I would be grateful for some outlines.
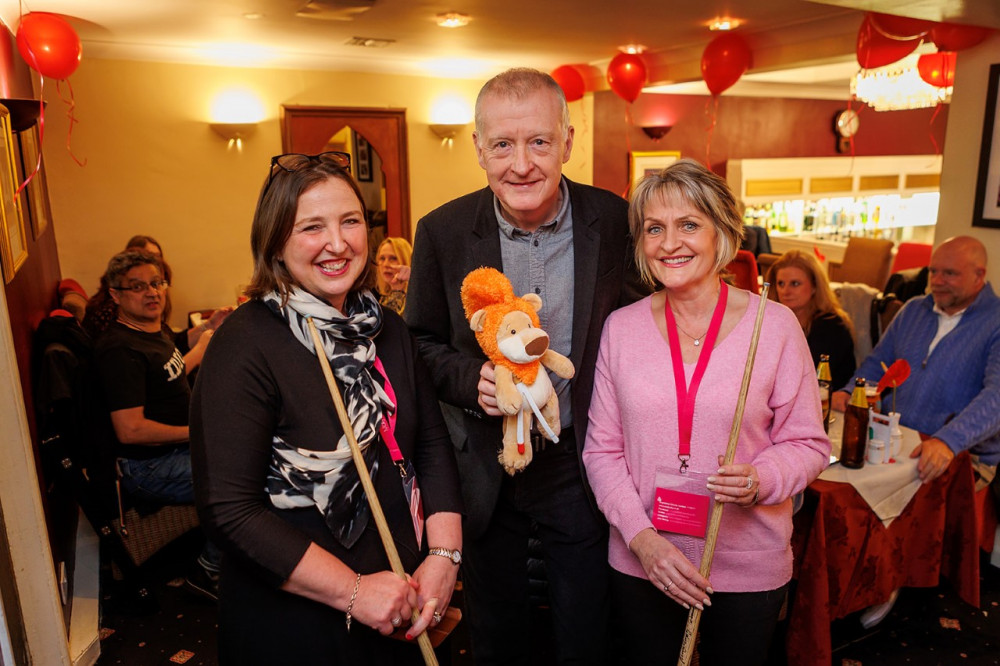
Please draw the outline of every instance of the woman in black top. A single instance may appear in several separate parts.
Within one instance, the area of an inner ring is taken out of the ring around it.
[[[799,250],[791,250],[781,255],[768,270],[766,280],[774,286],[768,297],[789,307],[795,314],[806,336],[814,364],[818,364],[820,355],[829,354],[833,386],[838,387],[846,385],[856,369],[852,322],[832,290],[823,268],[814,256]]]
[[[354,664],[421,663],[417,642],[388,640],[382,637],[408,624],[413,607],[421,616],[406,634],[413,638],[439,619],[451,601],[461,549],[460,496],[452,446],[425,369],[406,326],[395,313],[383,310],[369,289],[367,237],[363,202],[348,171],[349,157],[335,152],[314,156],[290,155],[275,157],[257,207],[250,239],[256,267],[247,294],[251,300],[233,313],[215,335],[193,395],[191,429],[197,503],[205,526],[225,553],[220,588],[219,661],[234,664]],[[306,318],[318,328],[404,567],[412,578],[405,582],[391,572],[313,346]],[[397,466],[415,473],[422,497],[422,522],[411,517],[411,499]]]

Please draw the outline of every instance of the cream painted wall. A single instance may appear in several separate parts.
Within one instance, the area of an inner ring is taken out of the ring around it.
[[[78,167],[65,148],[69,123],[64,106],[48,81],[44,94],[48,101],[44,151],[62,274],[77,279],[91,293],[110,258],[136,232],[151,235],[161,242],[174,274],[172,325],[182,326],[187,311],[233,304],[237,287],[250,278],[249,231],[256,198],[271,156],[281,152],[279,109],[282,104],[405,108],[407,112],[412,223],[442,203],[487,184],[476,159],[470,128],[451,143],[444,143],[428,130],[432,101],[444,94],[459,95],[472,107],[482,82],[355,73],[228,68],[85,59],[71,79],[76,105],[71,140],[72,151],[86,166]],[[226,143],[208,128],[210,106],[214,93],[233,85],[251,89],[262,101],[268,116],[246,142],[242,153],[227,149]],[[564,170],[568,177],[583,183],[592,183],[592,97],[570,104],[576,135],[573,157]]]
[[[1000,35],[995,35],[990,40],[970,49],[960,52],[957,60],[955,88],[949,111],[946,138],[946,149],[943,157],[939,213],[935,233],[936,244],[954,235],[972,235],[984,243],[990,256],[988,267],[988,278],[992,283],[995,291],[1000,290],[1000,229],[996,229],[972,226],[989,70],[991,64],[1000,63]]]

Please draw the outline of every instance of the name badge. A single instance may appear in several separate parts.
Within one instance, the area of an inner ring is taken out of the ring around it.
[[[650,519],[656,530],[703,538],[706,536],[712,497],[707,488],[707,475],[689,471],[682,475],[667,469],[660,469],[656,475],[657,486],[655,490]]]
[[[402,473],[403,488],[409,503],[410,514],[413,524],[417,547],[421,548],[424,523],[422,504],[421,491],[418,485],[414,469],[411,462],[407,462]]]

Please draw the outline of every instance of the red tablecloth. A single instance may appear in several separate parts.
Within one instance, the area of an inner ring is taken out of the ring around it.
[[[974,483],[969,454],[961,453],[943,476],[921,487],[901,515],[887,529],[850,484],[817,480],[807,488],[804,508],[796,515],[793,543],[797,589],[791,608],[787,640],[788,664],[829,666],[832,658],[830,622],[883,601],[898,587],[936,587],[943,576],[953,584],[962,599],[975,606],[979,606],[979,573],[978,534],[974,506]]]

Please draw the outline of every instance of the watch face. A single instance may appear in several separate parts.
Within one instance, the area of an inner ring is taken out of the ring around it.
[[[840,136],[847,137],[854,136],[858,130],[859,126],[859,116],[854,110],[849,109],[838,112],[835,118],[835,129]]]

